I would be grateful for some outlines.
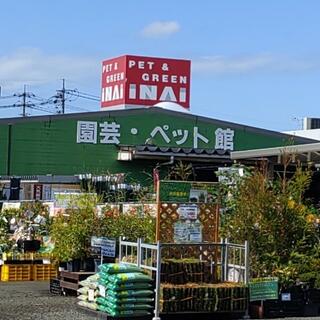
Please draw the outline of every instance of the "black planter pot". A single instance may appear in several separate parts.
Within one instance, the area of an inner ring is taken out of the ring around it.
[[[95,266],[94,259],[92,258],[88,258],[83,261],[83,265],[81,269],[82,269],[87,272],[94,272],[95,270]]]
[[[59,265],[59,269],[63,270],[67,270],[67,262],[60,262]]]
[[[79,272],[80,270],[81,265],[81,261],[78,259],[77,259],[67,262],[67,271],[72,272]]]
[[[24,240],[23,242],[23,246],[24,252],[35,252],[39,250],[40,248],[40,244],[41,244],[39,240]]]
[[[315,317],[320,315],[320,303],[308,303],[304,305],[304,311],[303,316],[310,317]]]
[[[263,317],[266,318],[276,318],[283,317],[283,315],[282,304],[280,300],[265,300],[263,304]]]
[[[287,300],[282,300],[281,303],[281,308],[283,312],[283,316],[288,317],[296,317],[303,316],[305,303],[306,299],[305,298],[305,291],[303,286],[299,285],[295,285],[290,287],[286,289],[283,289],[280,295],[280,299],[281,299],[283,295],[287,294],[289,299]]]
[[[282,301],[282,306],[283,316],[288,317],[296,317],[303,316],[305,303],[303,299],[299,300],[285,301]]]
[[[306,298],[308,302],[315,303],[320,303],[320,289],[315,288],[311,288],[306,291]]]

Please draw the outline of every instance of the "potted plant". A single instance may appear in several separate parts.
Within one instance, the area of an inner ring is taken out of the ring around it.
[[[54,221],[51,228],[51,235],[55,245],[53,250],[53,254],[58,262],[67,262],[69,270],[76,271],[80,271],[81,263],[89,256],[90,239],[94,232],[97,217],[95,208],[98,201],[97,195],[91,194],[82,194],[69,204],[68,208],[57,216]]]

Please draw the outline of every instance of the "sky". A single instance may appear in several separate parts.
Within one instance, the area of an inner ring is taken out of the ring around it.
[[[27,101],[35,103],[37,108],[55,110],[55,104],[46,105],[41,104],[54,95],[61,86],[64,77],[68,89],[77,90],[67,103],[66,112],[97,111],[101,109],[98,101],[77,97],[77,92],[87,93],[93,98],[100,96],[101,78],[101,61],[125,54],[190,59],[192,63],[191,90],[191,112],[199,115],[278,131],[299,129],[305,116],[320,117],[320,0],[301,1],[297,0],[228,0],[224,1],[210,0],[187,1],[177,0],[146,1],[64,0],[34,0],[22,1],[12,0],[1,2],[0,84],[1,88],[0,118],[21,116],[21,108],[5,108],[22,100],[17,95],[21,94],[25,84],[27,92],[34,94],[34,99]],[[44,110],[27,109],[28,115],[49,114]]]

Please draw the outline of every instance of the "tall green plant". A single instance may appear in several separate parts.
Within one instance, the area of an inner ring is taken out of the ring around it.
[[[130,240],[135,241],[139,238],[143,238],[145,242],[151,243],[155,241],[155,235],[156,223],[155,218],[151,216],[148,212],[145,212],[141,215],[133,213],[129,214],[120,213],[118,210],[107,207],[104,212],[104,216],[100,217],[99,226],[100,236],[104,236],[117,238],[121,236],[125,237]]]
[[[304,264],[309,263],[311,269],[312,261],[316,254],[315,249],[319,243],[318,232],[313,219],[309,219],[312,209],[304,202],[303,195],[311,182],[311,172],[298,167],[292,178],[280,177],[271,182],[265,170],[256,170],[252,174],[237,180],[235,184],[226,186],[226,205],[228,209],[221,230],[222,235],[228,237],[234,241],[241,242],[248,240],[250,247],[250,256],[251,268],[253,275],[261,276],[268,275],[277,275],[284,280],[295,279],[302,271]]]
[[[91,236],[94,235],[97,224],[96,209],[99,199],[95,194],[83,194],[76,197],[70,203],[67,209],[56,217],[51,228],[51,237],[55,244],[53,252],[58,261],[69,261],[75,259],[82,259],[87,257],[89,253],[90,241]]]

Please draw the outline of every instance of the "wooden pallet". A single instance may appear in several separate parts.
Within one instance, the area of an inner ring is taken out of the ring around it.
[[[34,265],[33,266],[33,277],[32,279],[36,281],[43,280],[49,280],[57,277],[57,268],[50,264],[36,264]]]
[[[67,295],[70,294],[77,294],[77,291],[80,287],[79,282],[96,273],[92,272],[77,272],[61,271],[60,274],[60,285],[62,289],[63,294]]]

